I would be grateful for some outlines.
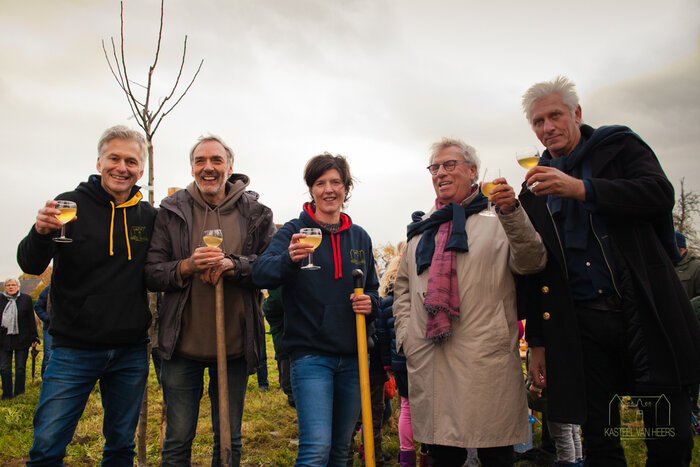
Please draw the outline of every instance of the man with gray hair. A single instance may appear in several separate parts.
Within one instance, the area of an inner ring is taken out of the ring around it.
[[[212,465],[220,465],[219,412],[215,306],[215,283],[222,278],[224,292],[229,414],[233,465],[240,464],[242,414],[248,375],[257,370],[264,329],[260,291],[251,282],[251,267],[257,256],[265,250],[275,230],[270,209],[258,202],[258,194],[245,189],[250,183],[248,176],[233,173],[233,151],[217,136],[200,137],[190,152],[191,169],[194,180],[186,189],[178,191],[161,202],[146,263],[146,280],[151,290],[165,291],[159,317],[159,334],[157,354],[162,358],[161,379],[167,410],[167,425],[162,454],[162,466],[190,465],[192,443],[196,430],[200,400],[204,389],[204,370],[209,369],[209,391],[214,439]],[[205,245],[203,237],[204,230],[221,230],[223,240],[219,247]]]
[[[75,189],[48,201],[39,211],[34,225],[18,247],[18,263],[24,272],[39,275],[54,260],[50,294],[52,313],[49,331],[53,338],[52,354],[45,371],[38,404],[34,418],[34,440],[27,465],[62,465],[66,447],[70,441],[93,388],[99,380],[104,411],[103,430],[105,438],[102,465],[132,465],[134,456],[134,436],[149,369],[147,346],[151,314],[148,307],[143,269],[155,218],[155,209],[142,199],[137,182],[143,174],[146,157],[146,141],[141,134],[123,126],[115,126],[105,131],[98,143],[97,175],[92,175]],[[72,201],[77,204],[77,214],[64,228],[70,242],[55,242],[62,225],[56,199]]]
[[[690,420],[689,385],[700,381],[700,328],[672,265],[680,258],[675,243],[672,215],[675,194],[652,149],[637,135],[625,126],[605,126],[596,129],[581,123],[582,112],[573,83],[562,76],[553,81],[534,84],[523,96],[523,108],[534,132],[546,149],[538,165],[527,173],[519,199],[547,246],[548,262],[544,271],[520,281],[518,299],[527,311],[527,339],[531,349],[530,372],[536,387],[547,387],[549,421],[582,424],[586,465],[627,465],[619,436],[630,436],[631,430],[620,423],[620,395],[634,395],[635,409],[643,410],[648,454],[647,465],[689,465],[693,443]]]

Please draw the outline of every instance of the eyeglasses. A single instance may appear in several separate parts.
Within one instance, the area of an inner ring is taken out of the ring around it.
[[[464,160],[449,160],[439,164],[432,164],[427,167],[428,171],[433,175],[437,174],[441,166],[444,167],[445,171],[450,172],[454,170],[458,162],[468,162]]]

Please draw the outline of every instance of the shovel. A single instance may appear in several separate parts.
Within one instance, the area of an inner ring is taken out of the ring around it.
[[[366,467],[375,467],[373,430],[369,379],[368,356],[365,315],[359,313],[355,313],[356,321],[358,356],[362,413],[362,427]],[[359,269],[354,269],[352,273],[354,280],[354,296],[363,295],[363,272]]]

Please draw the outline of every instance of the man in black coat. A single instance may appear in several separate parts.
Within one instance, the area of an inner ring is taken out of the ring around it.
[[[535,133],[546,149],[538,165],[527,173],[520,200],[548,249],[548,264],[544,271],[519,282],[519,300],[527,311],[527,337],[531,350],[530,372],[537,387],[548,387],[550,421],[582,424],[587,465],[626,465],[620,437],[646,437],[649,465],[689,465],[693,443],[690,425],[689,385],[700,380],[700,328],[672,265],[680,256],[675,246],[672,214],[674,191],[651,148],[627,127],[612,126],[595,129],[581,123],[581,110],[573,83],[560,76],[553,81],[534,84],[523,96],[523,108]],[[645,431],[632,430],[620,424],[619,402],[622,395],[630,395],[644,415]]]

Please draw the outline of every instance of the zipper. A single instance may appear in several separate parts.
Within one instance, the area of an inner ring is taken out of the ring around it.
[[[600,247],[605,263],[610,275],[613,286],[618,297],[621,297],[621,295],[616,284],[612,269],[610,266],[609,262],[602,244],[595,230],[592,218],[592,214],[589,214],[589,221],[591,229]]]
[[[548,212],[557,237],[558,242],[562,256],[567,283],[569,279],[568,272],[568,267],[566,263],[566,256],[565,256],[561,240],[556,223],[553,218],[549,205],[545,203]]]

